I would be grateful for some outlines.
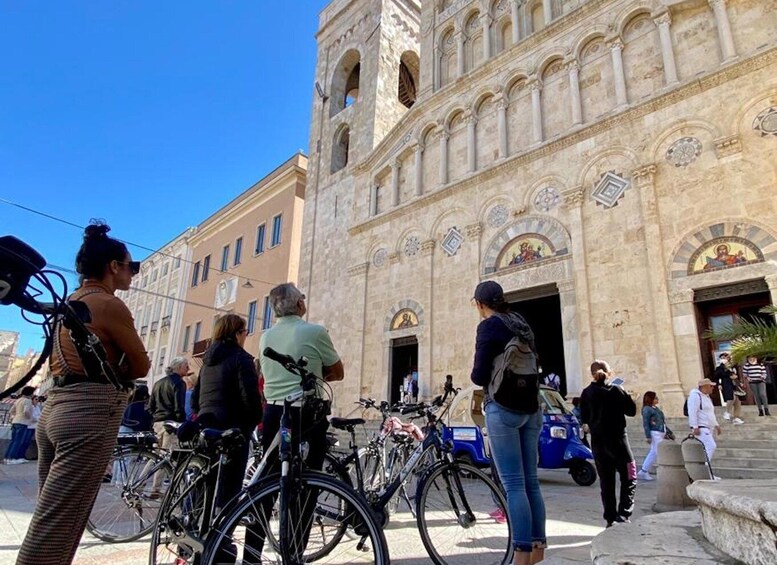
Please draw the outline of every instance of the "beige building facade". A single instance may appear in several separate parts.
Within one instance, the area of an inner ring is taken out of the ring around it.
[[[140,273],[133,279],[133,285],[130,290],[117,292],[117,296],[125,302],[133,316],[136,327],[152,363],[145,381],[152,387],[154,382],[165,375],[165,369],[176,355],[180,347],[181,324],[183,319],[184,305],[192,263],[190,241],[197,228],[189,228],[142,261]]]
[[[226,313],[239,314],[247,319],[249,333],[244,349],[257,356],[261,332],[274,322],[267,299],[269,291],[278,284],[297,281],[298,276],[307,163],[307,157],[299,152],[201,223],[190,240],[192,264],[187,282],[187,292],[180,332],[179,351],[195,360],[196,366],[211,337],[216,319]]]
[[[587,367],[594,358],[606,358],[634,391],[656,390],[669,410],[677,412],[687,391],[712,370],[713,356],[728,344],[705,341],[702,333],[777,301],[777,4],[770,0],[536,0],[335,0],[320,14],[319,46],[311,130],[311,155],[300,279],[309,297],[309,319],[327,325],[346,365],[346,378],[337,395],[341,411],[360,395],[394,399],[402,376],[417,371],[422,397],[434,393],[449,373],[459,386],[468,384],[478,317],[469,300],[481,280],[496,280],[536,330],[544,372],[560,373],[567,395],[578,394],[588,381]]]

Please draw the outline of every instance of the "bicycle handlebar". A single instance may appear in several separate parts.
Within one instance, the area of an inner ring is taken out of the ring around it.
[[[270,347],[266,347],[263,352],[264,356],[282,365],[288,371],[299,376],[302,380],[302,387],[304,391],[313,390],[315,380],[319,377],[311,373],[306,369],[308,362],[304,356],[298,360],[294,360],[291,356],[280,353]]]

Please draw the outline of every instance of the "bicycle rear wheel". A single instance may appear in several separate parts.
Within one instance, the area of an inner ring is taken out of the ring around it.
[[[108,464],[106,475],[100,487],[86,527],[91,534],[101,540],[110,543],[122,543],[136,540],[148,534],[154,526],[161,504],[162,497],[168,486],[172,473],[172,468],[162,455],[145,447],[124,448],[116,448]]]
[[[363,498],[355,491],[332,477],[316,472],[304,472],[289,502],[289,513],[297,517],[288,521],[290,530],[285,538],[290,547],[295,547],[302,556],[295,560],[301,563],[317,562],[330,564],[351,563],[375,563],[379,565],[389,564],[388,551],[383,533]],[[202,561],[203,565],[227,562],[274,564],[283,563],[277,543],[280,534],[279,501],[280,482],[277,474],[255,485],[244,499],[238,501],[229,513],[217,522],[208,538]],[[342,535],[346,528],[355,530],[358,534],[354,540]]]
[[[206,500],[208,493],[208,477],[204,474],[208,468],[208,461],[203,457],[196,455],[190,457],[182,468],[178,469],[172,482],[163,500],[152,535],[149,560],[149,565],[180,565],[197,563],[199,555],[197,546],[204,526],[203,522],[206,518]]]
[[[499,565],[512,562],[512,550],[505,498],[499,489],[487,475],[475,467],[458,463],[446,463],[432,469],[423,481],[417,503],[417,517],[419,529],[424,546],[434,562],[439,565],[464,565],[476,562],[480,565]],[[501,510],[503,516],[494,516],[496,510]]]

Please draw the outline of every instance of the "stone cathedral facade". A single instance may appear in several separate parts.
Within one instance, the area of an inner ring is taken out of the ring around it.
[[[338,386],[337,407],[344,413],[358,396],[397,399],[399,384],[408,373],[417,376],[422,397],[435,394],[449,373],[457,386],[468,386],[478,317],[469,300],[478,281],[496,280],[536,330],[543,371],[561,375],[564,393],[571,397],[588,383],[587,367],[594,358],[606,358],[634,391],[656,390],[670,410],[677,412],[687,391],[712,371],[714,356],[729,345],[705,340],[703,333],[777,301],[777,2],[770,0],[334,0],[320,15],[300,285],[309,298],[309,318],[327,325],[346,366],[346,380]]]

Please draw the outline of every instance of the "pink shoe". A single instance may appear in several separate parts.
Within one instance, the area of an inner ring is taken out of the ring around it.
[[[488,514],[498,523],[501,524],[507,523],[507,519],[502,509],[497,509]]]

